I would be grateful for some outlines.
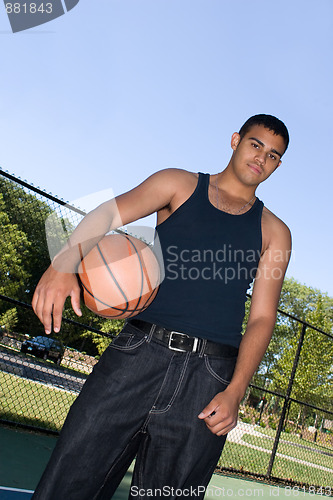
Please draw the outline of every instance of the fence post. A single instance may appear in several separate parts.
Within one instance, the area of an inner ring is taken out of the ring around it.
[[[270,478],[278,446],[286,414],[288,406],[290,402],[290,398],[297,367],[299,360],[300,354],[304,339],[306,328],[306,324],[303,323],[302,329],[299,340],[296,353],[294,360],[289,382],[286,394],[284,403],[281,414],[277,431],[271,455],[266,475],[269,479]]]

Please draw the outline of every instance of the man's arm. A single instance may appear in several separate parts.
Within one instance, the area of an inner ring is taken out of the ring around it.
[[[250,312],[246,330],[241,342],[237,361],[232,379],[228,387],[222,392],[217,394],[201,413],[198,418],[204,419],[207,426],[214,434],[225,435],[236,426],[239,406],[248,386],[264,355],[271,339],[276,319],[277,308],[284,277],[290,257],[291,247],[291,237],[289,229],[279,220],[274,225],[271,241],[269,246],[262,256],[260,260],[253,289]]]
[[[178,186],[183,184],[189,174],[185,171],[176,169],[167,169],[155,173],[134,189],[102,204],[86,216],[77,227],[64,247],[53,260],[49,268],[45,271],[36,288],[32,302],[33,309],[44,326],[46,335],[51,332],[53,314],[53,328],[56,333],[60,330],[63,307],[66,299],[70,295],[73,309],[77,315],[81,316],[80,303],[80,289],[75,273],[81,257],[85,255],[111,230],[130,223],[153,213],[170,204],[175,196]]]

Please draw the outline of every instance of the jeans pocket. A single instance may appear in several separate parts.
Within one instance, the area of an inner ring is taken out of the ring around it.
[[[215,357],[208,355],[204,355],[205,365],[207,372],[218,381],[226,386],[230,384],[231,380],[234,370],[237,358],[238,357],[226,358],[219,357]]]
[[[118,350],[127,351],[134,350],[146,341],[147,336],[142,332],[132,330],[127,327],[119,333],[113,340],[109,346],[110,347]]]

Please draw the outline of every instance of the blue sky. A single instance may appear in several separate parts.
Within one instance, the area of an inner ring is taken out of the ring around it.
[[[117,195],[133,187],[157,170],[170,167],[215,173],[224,169],[231,155],[230,137],[250,115],[260,113],[274,114],[286,122],[292,141],[281,166],[268,181],[258,188],[257,194],[273,212],[288,224],[292,232],[294,253],[287,275],[333,296],[332,263],[332,123],[333,105],[332,92],[333,4],[331,0],[308,1],[228,0],[82,0],[68,14],[37,28],[12,35],[4,7],[0,5],[0,38],[1,62],[0,99],[1,167],[69,201],[109,188]]]

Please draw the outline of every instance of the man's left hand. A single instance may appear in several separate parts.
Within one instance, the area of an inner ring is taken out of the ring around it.
[[[228,387],[226,390],[217,394],[203,410],[197,418],[203,419],[211,432],[219,436],[224,435],[231,431],[237,424],[239,406],[239,402],[234,394],[228,392]]]

